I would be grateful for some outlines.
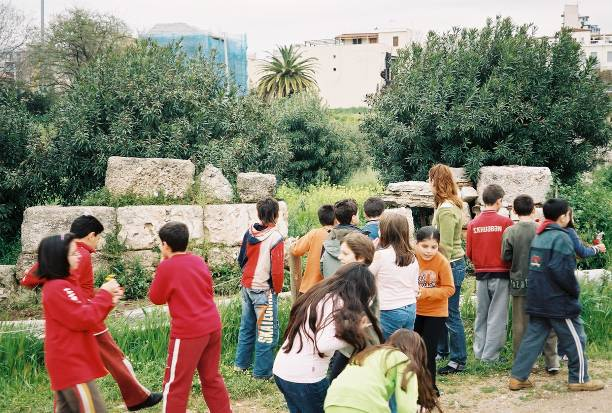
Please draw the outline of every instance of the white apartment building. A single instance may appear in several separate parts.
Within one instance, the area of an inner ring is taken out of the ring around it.
[[[332,39],[308,41],[299,46],[303,57],[307,58],[312,57],[316,58],[315,76],[321,96],[330,108],[362,107],[366,105],[365,100],[367,95],[374,93],[385,83],[380,73],[384,71],[386,54],[396,55],[399,48],[408,46],[411,42],[416,40],[415,33],[409,29],[394,30],[388,29],[362,33],[349,33],[341,34]],[[250,55],[248,65],[249,83],[250,87],[256,87],[258,79],[262,76],[259,72],[261,61]]]
[[[601,33],[599,26],[589,23],[589,16],[583,16],[579,15],[577,3],[570,5],[565,5],[563,16],[563,26],[571,29],[573,38],[581,45],[586,57],[596,57],[600,70],[612,70],[612,33],[606,34]]]

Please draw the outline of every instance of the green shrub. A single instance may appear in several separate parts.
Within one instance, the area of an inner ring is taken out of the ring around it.
[[[277,127],[280,134],[288,140],[292,158],[283,175],[284,180],[300,186],[322,182],[339,183],[364,164],[367,160],[365,146],[362,135],[354,128],[346,127],[342,123],[333,121],[331,111],[322,105],[320,97],[314,94],[300,93],[281,99],[276,99],[271,108],[274,123]]]
[[[19,237],[16,237],[12,239],[6,240],[0,237],[0,265],[14,265],[17,261],[19,255],[21,251],[21,241]]]
[[[371,99],[371,111],[366,114],[362,129],[370,136],[376,164],[386,182],[410,179],[425,179],[429,168],[435,163],[441,162],[454,166],[464,166],[472,179],[483,165],[516,165],[547,166],[565,182],[593,166],[596,151],[610,142],[611,128],[606,119],[611,107],[594,58],[583,59],[581,48],[568,30],[561,31],[552,43],[548,38],[536,37],[534,26],[515,26],[509,18],[498,18],[481,29],[454,29],[445,34],[429,33],[425,43],[415,43],[400,52],[392,67],[392,82]]]
[[[573,185],[564,185],[559,188],[559,196],[568,200],[572,208],[577,231],[581,237],[586,243],[591,244],[598,232],[604,232],[604,243],[612,247],[612,166],[604,166],[593,171],[589,182],[584,178]],[[578,260],[579,268],[605,268],[612,269],[612,249],[608,248],[607,254],[598,254],[594,257],[584,260]]]

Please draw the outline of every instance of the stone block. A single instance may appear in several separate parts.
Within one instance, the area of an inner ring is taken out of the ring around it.
[[[236,246],[241,244],[245,232],[253,223],[258,222],[257,212],[255,204],[232,204],[230,205],[208,205],[204,207],[204,233],[206,241],[227,246]],[[286,238],[288,231],[288,212],[286,203],[282,201],[279,204],[279,218],[277,226],[282,235]]]
[[[18,258],[14,268],[15,272],[15,276],[17,280],[19,280],[24,277],[27,271],[36,263],[37,259],[37,253],[26,253],[22,252]]]
[[[463,202],[462,215],[463,229],[467,228],[468,223],[471,221],[472,217],[471,218],[471,213],[469,205],[467,202]]]
[[[237,177],[237,189],[240,199],[244,203],[252,203],[268,197],[274,197],[276,190],[276,179],[275,175],[269,174],[265,174],[254,172],[250,172],[248,173],[239,173]]]
[[[185,197],[194,183],[195,165],[188,160],[157,158],[134,158],[113,156],[108,159],[105,183],[106,188],[114,195],[133,194],[140,196],[157,196],[162,193],[170,197],[178,198]]]
[[[543,209],[540,207],[536,207],[535,210],[536,211],[534,219],[538,223],[543,221],[544,220]],[[510,210],[510,218],[515,222],[519,221],[519,218],[517,214],[512,210]]]
[[[124,243],[128,250],[143,250],[152,249],[160,244],[158,236],[159,229],[166,223],[172,221],[178,221],[186,224],[189,230],[190,240],[200,240],[204,238],[203,229],[203,207],[195,205],[172,205],[168,206],[158,205],[153,206],[136,206],[122,207],[117,209],[117,223],[120,228],[118,236],[119,240]]]
[[[548,167],[504,166],[487,166],[480,169],[480,175],[477,187],[480,202],[485,187],[490,184],[499,184],[504,190],[505,194],[503,201],[505,205],[511,205],[515,197],[521,194],[527,194],[531,196],[536,204],[543,204],[551,188],[552,182],[552,175]]]
[[[70,227],[74,219],[82,215],[94,215],[103,225],[105,230],[98,246],[99,249],[104,246],[104,235],[114,232],[115,227],[116,217],[115,209],[110,207],[103,207],[91,206],[87,207],[75,206],[71,207],[53,206],[36,206],[25,209],[21,230],[22,252],[29,253],[35,253],[41,240],[47,236],[61,234],[69,232]]]
[[[384,213],[395,213],[404,216],[408,221],[410,232],[410,241],[413,246],[416,242],[414,221],[411,209],[406,207],[399,208],[390,208],[386,209]]]
[[[459,188],[462,188],[468,186],[472,186],[472,183],[470,179],[467,175],[465,169],[466,168],[454,168],[450,167],[451,171]]]
[[[231,202],[233,198],[233,189],[230,183],[219,168],[217,168],[209,164],[199,176],[200,188],[199,187],[200,192],[204,197],[207,203],[214,204],[226,204]]]
[[[217,268],[224,265],[237,265],[237,258],[239,254],[240,248],[239,246],[230,246],[216,245],[209,248],[206,254],[205,258],[209,266],[213,269]]]
[[[461,199],[465,202],[469,203],[472,202],[478,198],[478,192],[473,187],[469,186],[465,186],[465,187],[460,188],[460,193]]]
[[[154,271],[160,262],[160,258],[161,254],[159,252],[150,250],[138,250],[136,251],[127,251],[123,253],[123,257],[126,262],[139,262],[146,270]]]
[[[405,182],[390,183],[381,197],[387,206],[392,207],[411,207],[434,208],[434,196],[428,183],[423,181],[403,181]]]
[[[17,281],[15,275],[15,265],[0,265],[0,286],[9,291],[17,287]]]

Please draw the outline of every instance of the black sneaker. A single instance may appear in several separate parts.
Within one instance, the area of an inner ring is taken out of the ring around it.
[[[546,370],[549,375],[557,375],[559,373],[560,369],[559,367],[547,367]]]
[[[450,361],[447,366],[441,367],[443,368],[438,369],[438,374],[444,375],[457,373],[461,372],[465,370],[465,365],[460,364],[453,361]]]
[[[128,408],[129,411],[136,411],[154,406],[161,402],[163,398],[163,397],[162,393],[156,392],[150,394],[147,399],[144,400],[144,401],[137,405],[129,407]]]

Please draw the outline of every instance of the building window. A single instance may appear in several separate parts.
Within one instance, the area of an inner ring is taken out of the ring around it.
[[[399,37],[397,36],[393,36],[393,47],[398,47],[399,45]]]
[[[354,38],[353,40],[352,38],[352,43],[355,44],[362,44],[362,39],[360,38]]]
[[[612,63],[612,51],[608,51],[607,54],[607,61],[608,63]]]

